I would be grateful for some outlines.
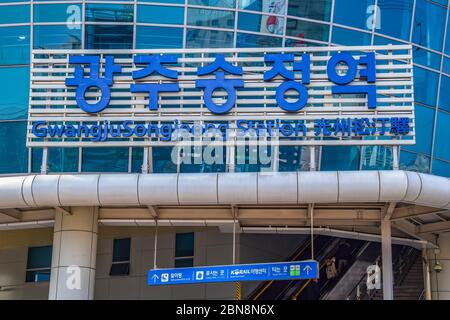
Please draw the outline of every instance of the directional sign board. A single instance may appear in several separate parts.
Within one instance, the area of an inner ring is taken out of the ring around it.
[[[313,260],[301,261],[274,263],[251,264],[216,266],[211,266],[184,268],[162,269],[154,269],[149,271],[148,276],[148,285],[152,286],[176,284],[209,283],[214,282],[256,281],[279,280],[313,279],[318,278],[319,272],[318,262]]]

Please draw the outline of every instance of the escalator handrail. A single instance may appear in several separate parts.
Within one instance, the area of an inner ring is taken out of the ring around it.
[[[298,252],[297,253],[293,252],[295,253],[290,257],[289,261],[294,261],[309,247],[311,243],[311,239],[308,239],[303,245],[301,249],[296,251]],[[275,280],[270,280],[269,282],[264,285],[261,289],[255,289],[260,291],[252,298],[252,300],[256,300],[271,286],[274,281]]]

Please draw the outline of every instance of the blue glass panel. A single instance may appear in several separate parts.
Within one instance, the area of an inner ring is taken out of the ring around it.
[[[435,113],[434,109],[426,107],[419,105],[415,105],[415,118],[416,140],[416,144],[411,146],[409,145],[403,146],[402,149],[423,153],[429,154],[431,153],[431,149],[433,130]]]
[[[442,72],[443,72],[450,75],[450,59],[445,57],[444,56],[443,68]]]
[[[264,15],[247,13],[239,13],[238,20],[238,29],[242,30],[258,32],[265,33],[269,33],[281,35],[283,34],[284,24],[284,19],[280,17],[272,17]]]
[[[27,67],[0,67],[0,120],[23,119],[27,119],[28,107],[29,83],[29,77],[30,69]]]
[[[175,257],[187,257],[194,256],[194,232],[191,232],[187,233],[178,233],[176,234],[175,245]]]
[[[355,31],[353,30],[341,28],[334,26],[332,33],[332,43],[336,44],[345,45],[370,45],[371,41],[371,35],[367,33]]]
[[[188,29],[186,37],[186,48],[227,48],[233,46],[233,32],[228,32],[212,30],[196,29]]]
[[[28,248],[27,269],[49,268],[51,267],[52,251],[52,246],[42,246],[38,247],[32,247]]]
[[[289,0],[288,5],[288,15],[313,19],[326,21],[330,21],[330,14],[331,10],[332,0]]]
[[[0,145],[2,148],[2,152],[0,152],[0,174],[5,173],[26,173],[28,170],[28,150],[25,145],[26,143],[27,122],[23,121],[18,122],[0,122]]]
[[[19,27],[1,27],[0,30],[0,65],[17,64],[28,64],[30,56],[30,26],[21,26]]]
[[[172,147],[153,147],[152,150],[153,169],[153,173],[177,173],[177,167],[176,163],[172,161]]]
[[[78,172],[79,150],[78,148],[48,148],[48,158],[47,162],[48,172]],[[39,170],[40,168],[40,162],[39,164]]]
[[[375,36],[374,39],[374,45],[380,45],[397,44],[405,44],[399,41],[394,40],[387,38],[379,36]]]
[[[446,162],[438,160],[433,160],[432,171],[433,174],[446,177],[450,177],[450,162]]]
[[[134,6],[126,4],[97,4],[88,3],[86,6],[86,21],[109,22],[133,22],[134,18]]]
[[[438,111],[436,127],[435,138],[434,153],[434,157],[450,161],[450,145],[449,141],[450,135],[450,114],[445,112]]]
[[[411,22],[413,6],[413,0],[403,0],[399,1],[387,0],[378,0],[377,3],[379,10],[380,15],[379,18],[379,24],[376,24],[375,31],[382,34],[409,41],[409,38]]]
[[[2,24],[25,23],[29,23],[30,21],[30,6],[28,5],[9,5],[7,6],[1,6],[0,25]]]
[[[185,0],[141,0],[139,1],[145,2],[149,2],[162,3],[179,4],[184,4],[185,2]]]
[[[236,0],[188,0],[188,4],[197,5],[207,6],[216,7],[231,8],[235,8],[235,6]]]
[[[440,90],[439,105],[438,103],[439,108],[450,112],[450,77],[448,77],[444,75],[442,75],[441,79]]]
[[[321,165],[320,171],[345,170],[359,170],[360,156],[360,147],[354,146],[322,146]]]
[[[414,153],[403,151],[400,154],[400,168],[401,170],[405,170],[417,172],[429,173],[430,169],[430,159],[427,155]]]
[[[232,11],[213,10],[205,9],[189,8],[187,15],[187,24],[191,26],[213,27],[218,28],[234,28],[234,12]]]
[[[31,148],[31,172],[34,173],[39,173],[41,172],[41,168],[42,160],[43,149],[41,148],[33,147],[35,148]]]
[[[83,148],[82,153],[82,172],[128,172],[128,166],[129,148],[125,147],[98,147],[100,148],[93,147]]]
[[[436,102],[436,98],[438,82],[438,74],[434,72],[418,67],[414,67],[414,100],[431,106],[435,106]]]
[[[81,4],[68,3],[66,4],[56,4],[34,4],[33,10],[34,22],[62,22],[71,21],[72,23],[77,22],[81,23]]]
[[[445,49],[444,47],[445,54],[450,55],[450,32],[447,31],[446,34]],[[449,17],[447,18],[450,18],[450,10],[447,10],[448,12]]]
[[[86,25],[86,36],[85,40],[87,49],[132,49],[133,45],[133,26],[129,25]]]
[[[52,26],[44,25],[34,25],[34,48],[39,49],[81,49],[81,29],[70,29],[65,25],[50,25]]]
[[[282,42],[282,38],[268,36],[249,34],[242,33],[238,33],[237,36],[237,41],[236,46],[237,48],[254,47],[277,47],[281,46]]]
[[[284,14],[286,0],[240,0],[239,3],[239,9],[243,9],[245,10],[262,12],[267,13]]]
[[[142,172],[143,158],[144,148],[140,148],[134,147],[136,148],[132,148],[132,155],[131,172],[137,173],[141,173]]]
[[[286,35],[296,37],[301,39],[303,38],[328,42],[329,34],[329,27],[328,25],[310,22],[293,19],[288,19],[286,27]]]
[[[392,170],[393,164],[392,151],[392,147],[380,146],[363,146],[362,163],[362,170]]]
[[[184,7],[164,6],[140,5],[139,4],[137,14],[137,22],[153,23],[166,24],[178,24],[182,25],[184,22]]]
[[[444,29],[445,24],[446,10],[442,7],[431,3],[425,0],[417,0],[416,3],[412,41],[413,42],[421,46],[430,48],[439,51],[442,49]]]
[[[440,70],[441,59],[441,55],[436,54],[424,49],[417,47],[413,47],[413,62],[430,68],[435,69],[438,71]]]
[[[372,19],[368,19],[374,14],[374,0],[335,0],[334,11],[334,16],[333,21],[339,24],[346,25],[362,29],[368,30],[372,30]]]
[[[183,48],[183,28],[165,27],[158,27],[136,26],[136,49],[143,49],[147,48],[152,49],[175,48]]]

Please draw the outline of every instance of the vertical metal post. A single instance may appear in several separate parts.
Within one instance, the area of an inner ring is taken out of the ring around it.
[[[316,164],[315,149],[316,151],[315,146],[311,146],[310,149],[310,171],[316,171]]]
[[[397,146],[393,146],[392,155],[393,153],[393,170],[399,170],[400,167],[399,162],[399,147]]]
[[[386,219],[382,218],[381,223],[381,233],[382,255],[382,271],[383,293],[383,300],[394,300],[393,291],[393,275],[392,252],[391,225],[391,221]]]
[[[154,267],[152,268],[156,269],[157,267],[157,250],[158,232],[158,222],[156,218],[155,221],[155,231],[154,248]]]
[[[314,260],[314,204],[310,203],[309,205],[308,203],[308,213],[310,217],[310,223],[311,247],[311,260]]]
[[[48,162],[48,148],[46,147],[43,148],[42,161],[40,171],[43,175],[47,174],[48,170],[47,164]]]
[[[424,286],[425,300],[431,300],[431,279],[429,261],[427,255],[427,250],[425,246],[424,246],[422,250],[422,254],[424,281]]]
[[[149,163],[148,158],[149,153],[148,151],[148,147],[144,147],[143,150],[143,159],[141,168],[141,172],[144,174],[145,174],[149,172],[149,168],[148,163]]]

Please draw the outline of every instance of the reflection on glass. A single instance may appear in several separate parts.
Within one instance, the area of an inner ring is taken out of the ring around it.
[[[429,173],[430,169],[430,159],[426,155],[422,154],[413,153],[405,151],[400,152],[400,168],[401,170],[405,170],[417,172]]]
[[[54,3],[56,4],[34,4],[33,10],[34,22],[64,22],[69,21],[72,23],[78,22],[80,25],[82,20],[81,13],[81,4],[76,4],[72,3],[62,4]]]
[[[371,39],[371,34],[338,27],[334,26],[332,33],[332,43],[336,44],[345,45],[352,45],[356,46],[361,45],[370,45]]]
[[[414,67],[414,100],[431,106],[435,106],[438,82],[438,74],[434,72],[418,67]]]
[[[360,156],[360,146],[322,146],[321,162],[321,166],[320,170],[324,171],[345,170],[359,170]]]
[[[172,161],[172,147],[152,147],[152,159],[153,173],[177,173],[177,167],[176,163]]]
[[[438,103],[439,108],[448,111],[446,112],[450,112],[450,77],[443,75],[442,74],[440,86],[440,90],[439,105]]]
[[[240,48],[251,47],[277,47],[281,46],[282,42],[282,38],[268,36],[249,34],[242,33],[238,33],[237,36],[237,40],[236,47]]]
[[[450,162],[446,161],[437,160],[433,160],[432,171],[433,174],[450,178]]]
[[[140,147],[133,147],[132,150],[131,168],[131,172],[136,173],[141,173],[142,171],[143,160],[144,148]]]
[[[216,148],[210,148],[206,149],[205,147],[198,146],[200,147],[192,147],[190,151],[189,148],[182,148],[180,156],[185,160],[180,163],[180,173],[202,173],[225,172],[226,170],[226,159],[225,161],[226,154],[225,147],[221,148],[220,153],[216,155]],[[206,162],[205,159],[210,159]]]
[[[234,28],[234,12],[230,11],[213,10],[205,9],[189,8],[187,15],[187,24],[193,26],[211,27],[220,28]]]
[[[21,26],[19,27],[1,27],[0,30],[0,65],[15,64],[25,64],[29,63],[30,53],[30,40],[29,36],[30,32],[30,26]]]
[[[270,146],[239,146],[235,148],[236,159],[235,160],[235,172],[253,172],[268,171],[272,171],[272,151]]]
[[[336,23],[371,31],[375,20],[374,14],[376,10],[374,4],[375,0],[335,0],[334,9],[334,15],[333,19],[334,23]]]
[[[78,172],[79,148],[48,148],[48,172]]]
[[[439,70],[440,68],[441,60],[441,56],[430,51],[417,47],[413,46],[413,62],[434,69]]]
[[[28,107],[29,83],[29,77],[30,71],[28,67],[1,67],[0,72],[0,120],[27,119]]]
[[[410,32],[411,21],[413,6],[413,0],[378,0],[377,4],[379,8],[378,14],[379,16],[379,24],[375,24],[375,31],[390,36],[408,41]]]
[[[85,39],[86,43],[86,49],[131,49],[133,45],[133,26],[123,25],[86,25],[86,35]]]
[[[443,7],[436,5],[424,0],[417,0],[416,5],[413,30],[412,41],[413,42],[421,46],[427,47],[435,50],[440,51],[442,47],[445,22],[446,11]]]
[[[275,14],[284,15],[286,7],[285,8],[286,0],[239,0],[239,9],[255,11],[266,13],[271,13]]]
[[[194,5],[198,5],[216,7],[231,8],[235,8],[235,1],[237,0],[188,0],[188,4]],[[239,0],[241,1],[243,0]]]
[[[242,30],[258,32],[263,33],[270,33],[279,35],[283,35],[284,23],[284,18],[273,16],[245,13],[239,13],[238,20],[238,29]]]
[[[133,5],[115,4],[109,4],[88,3],[86,6],[86,21],[109,22],[133,22],[134,10]]]
[[[82,172],[128,172],[128,162],[129,148],[125,147],[88,147],[82,149]]]
[[[225,48],[233,46],[233,32],[218,31],[214,30],[194,29],[188,29],[186,37],[186,48]]]
[[[152,49],[175,48],[183,48],[183,29],[179,28],[167,27],[159,27],[141,26],[137,26],[136,31],[136,49],[143,49],[147,48]]]
[[[393,161],[392,156],[392,147],[380,146],[363,146],[362,163],[362,170],[392,170]]]
[[[328,41],[329,33],[329,27],[328,25],[310,22],[293,19],[288,19],[286,27],[286,35],[302,39],[304,38],[314,40],[324,41]]]
[[[34,45],[33,45],[35,49],[81,49],[81,29],[70,29],[65,25],[35,25],[33,31],[34,29]]]
[[[332,0],[290,0],[288,3],[288,15],[326,21],[330,21],[330,16]]]
[[[430,154],[431,150],[432,139],[434,122],[435,112],[434,108],[427,107],[420,105],[415,104],[415,115],[416,145],[408,145],[402,146],[402,149],[417,152],[423,153]]]
[[[19,122],[0,122],[0,144],[2,147],[2,152],[0,152],[0,174],[9,173],[24,173],[28,171],[28,150],[25,145],[26,141],[27,123],[26,121],[21,121]]]

